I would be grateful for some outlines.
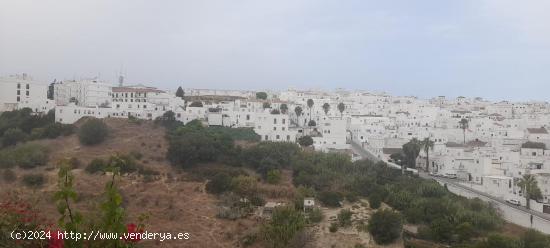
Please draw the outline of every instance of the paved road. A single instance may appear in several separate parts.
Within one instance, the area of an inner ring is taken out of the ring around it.
[[[495,197],[484,192],[479,191],[463,185],[459,183],[456,179],[451,179],[439,177],[434,177],[429,175],[425,173],[420,173],[420,176],[424,178],[431,179],[449,184],[451,184],[456,187],[466,190],[479,195],[483,196],[508,207],[513,208],[518,210],[541,218],[550,221],[550,215],[531,210],[528,209],[522,206],[518,206],[511,204],[500,198]]]

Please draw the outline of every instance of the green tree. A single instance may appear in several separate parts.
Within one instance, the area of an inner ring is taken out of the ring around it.
[[[104,141],[108,134],[108,128],[106,124],[100,119],[92,118],[87,121],[82,125],[78,131],[78,136],[81,143],[85,145],[95,145],[100,143]]]
[[[540,197],[541,193],[540,189],[537,184],[537,181],[534,175],[529,174],[525,174],[519,181],[517,184],[522,190],[524,196],[526,200],[526,205],[527,209],[530,209],[530,201],[531,199],[536,200]]]
[[[271,104],[268,102],[264,102],[262,106],[264,109],[271,108]]]
[[[430,150],[433,150],[435,143],[428,137],[423,140],[421,144],[426,155],[426,172],[430,171],[429,170],[429,154]]]
[[[18,143],[23,142],[26,138],[27,136],[21,129],[17,128],[11,128],[7,130],[3,133],[2,140],[2,144],[4,147],[9,146],[15,145]]]
[[[225,173],[217,173],[206,185],[206,190],[208,193],[215,194],[220,194],[231,189],[232,185],[232,178],[228,175]]]
[[[308,147],[312,145],[313,145],[313,140],[311,136],[305,135],[307,136],[303,136],[298,139],[298,143],[303,147]]]
[[[307,101],[307,105],[309,109],[309,112],[310,120],[311,122],[312,114],[311,112],[314,105],[314,101],[312,99],[308,99]]]
[[[281,208],[276,208],[269,223],[263,226],[261,231],[265,240],[270,243],[272,247],[277,248],[287,247],[295,236],[304,228],[306,223],[303,214],[291,207],[279,207]]]
[[[179,87],[178,87],[175,95],[177,96],[175,97],[179,97],[183,99],[185,93],[184,92],[184,91],[181,86]]]
[[[374,213],[369,221],[368,229],[377,244],[388,244],[394,242],[398,238],[399,238],[402,232],[402,227],[403,227],[401,215],[397,212],[387,209],[379,210]]]
[[[262,100],[266,100],[268,96],[266,92],[257,92],[256,94],[256,98]]]
[[[298,106],[296,106],[294,110],[295,113],[297,117],[297,121],[299,124],[299,118],[302,114],[303,110],[302,111],[302,107]]]
[[[343,116],[343,112],[344,112],[346,107],[344,103],[342,102],[340,102],[337,106],[338,109],[341,114],[341,116]]]
[[[465,143],[466,137],[465,139],[466,130],[467,130],[469,126],[469,122],[468,119],[462,118],[459,122],[459,126],[463,131],[463,141],[464,145]]]
[[[404,145],[403,146],[403,153],[405,156],[406,164],[401,166],[402,168],[402,173],[403,175],[405,171],[405,167],[411,168],[415,168],[416,166],[416,159],[420,153],[421,147],[420,141],[415,138],[414,138]]]
[[[324,103],[322,106],[323,110],[325,113],[326,116],[330,110],[330,104],[328,103]]]
[[[231,188],[234,192],[240,196],[251,196],[256,195],[257,189],[258,184],[256,178],[250,176],[240,175],[231,180]],[[227,178],[224,176],[220,177],[215,177],[215,178],[219,185],[212,185],[218,189],[213,189],[219,193],[229,189],[226,184]],[[211,181],[214,182],[214,180]]]
[[[281,113],[286,114],[287,114],[288,110],[288,105],[284,103],[280,105],[280,109]]]
[[[203,107],[203,103],[200,101],[194,101],[188,106],[191,107]]]
[[[308,122],[308,126],[311,127],[315,127],[317,125],[315,121],[313,120],[311,120]]]

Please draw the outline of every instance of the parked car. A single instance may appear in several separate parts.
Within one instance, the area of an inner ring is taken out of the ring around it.
[[[449,173],[445,174],[445,177],[451,179],[456,179],[457,177],[457,175],[452,173]]]
[[[521,204],[518,200],[514,199],[508,199],[505,201],[513,205],[520,206],[521,206]]]

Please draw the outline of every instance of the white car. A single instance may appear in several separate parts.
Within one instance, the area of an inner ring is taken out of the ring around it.
[[[518,200],[514,199],[509,199],[505,201],[513,205],[520,206],[521,206],[521,204]]]

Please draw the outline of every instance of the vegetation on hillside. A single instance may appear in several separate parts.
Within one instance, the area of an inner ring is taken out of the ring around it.
[[[78,136],[81,143],[85,145],[96,145],[104,141],[108,135],[109,131],[107,126],[102,120],[94,118],[90,118],[78,129]]]

